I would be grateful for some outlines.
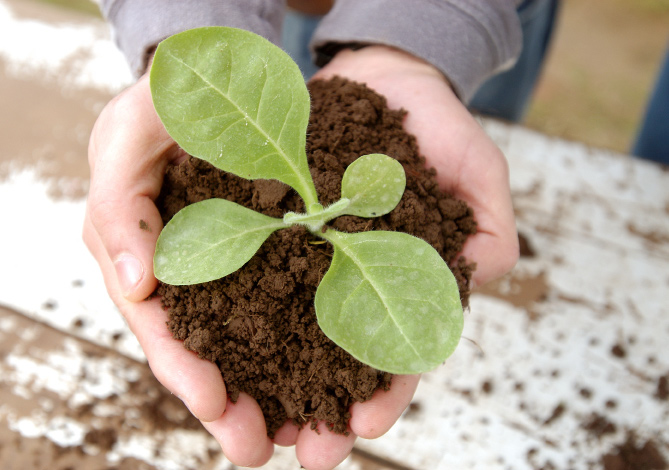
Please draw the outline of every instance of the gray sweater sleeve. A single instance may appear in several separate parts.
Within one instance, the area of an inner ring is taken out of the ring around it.
[[[467,102],[484,80],[493,74],[511,67],[519,55],[522,44],[522,34],[514,0],[337,0],[334,7],[317,28],[311,43],[317,61],[322,65],[343,46],[351,44],[382,44],[399,48],[425,60],[434,65],[448,78],[461,100]]]
[[[318,62],[322,64],[339,49],[354,44],[382,44],[396,47],[419,57],[436,66],[449,80],[460,98],[467,102],[482,82],[491,75],[511,66],[519,54],[522,42],[521,32],[515,5],[519,0],[336,0],[333,8],[326,16],[317,29],[312,40],[312,46]],[[126,57],[134,74],[138,76],[143,73],[150,53],[157,43],[171,35],[194,27],[220,25],[237,27],[257,33],[278,45],[286,0],[101,0],[102,12],[111,25],[115,41]]]
[[[104,16],[111,25],[115,42],[126,58],[135,76],[141,75],[145,70],[149,55],[154,47],[162,40],[181,31],[202,26],[231,26],[251,31],[262,36],[279,45],[281,24],[283,20],[285,0],[117,0],[101,0],[101,9]]]

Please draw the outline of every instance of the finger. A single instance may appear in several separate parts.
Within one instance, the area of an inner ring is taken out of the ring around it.
[[[145,353],[153,374],[164,386],[183,401],[194,416],[204,422],[210,422],[220,418],[225,413],[227,398],[226,388],[219,369],[215,364],[200,358],[194,353],[185,349],[183,343],[173,338],[166,326],[167,314],[161,307],[159,298],[132,305],[131,311],[125,315],[131,329],[137,338]]]
[[[139,302],[129,302],[121,294],[114,268],[100,240],[95,235],[87,220],[84,231],[89,233],[89,247],[99,263],[109,292],[125,318],[130,328],[137,338],[157,379],[169,390],[182,400],[194,416],[203,421],[212,421],[218,419],[225,412],[226,400],[226,389],[220,371],[213,363],[199,358],[193,353],[185,349],[182,342],[174,339],[171,335],[166,325],[168,318],[166,313],[161,307],[159,299]]]
[[[462,254],[469,262],[474,262],[476,266],[471,278],[470,288],[474,289],[502,276],[511,270],[515,265],[519,256],[519,249],[517,235],[515,228],[506,235],[502,235],[498,233],[485,233],[481,231],[469,239],[465,244]]]
[[[369,401],[356,403],[351,406],[351,418],[349,424],[352,431],[361,438],[372,439],[380,437],[390,429],[409,405],[417,387],[421,375],[397,375],[392,378],[390,389],[386,391],[381,389],[377,390]]]
[[[327,427],[325,422],[320,421],[315,431],[308,427],[303,428],[298,435],[296,445],[296,456],[301,465],[308,470],[328,470],[334,468],[340,463],[350,454],[356,439],[356,435],[351,432],[347,435],[333,433]]]
[[[518,243],[510,189],[508,165],[504,156],[468,112],[447,89],[442,89],[441,100],[449,106],[430,108],[420,115],[408,114],[405,125],[408,131],[414,133],[421,143],[421,148],[429,162],[436,169],[439,183],[445,191],[467,202],[473,211],[477,226],[477,234],[468,238],[461,254],[469,261],[478,264],[472,279],[472,287],[483,284],[509,271],[518,259]],[[443,139],[435,139],[425,134],[430,122],[452,122]]]
[[[477,182],[469,188],[465,183],[460,187],[458,196],[467,201],[474,213],[477,224],[477,233],[467,239],[462,254],[467,260],[475,262],[477,266],[472,279],[472,288],[482,285],[508,272],[515,264],[519,256],[518,239],[509,183],[509,173],[506,161],[497,148],[483,147],[479,155],[488,155],[488,158],[482,158],[475,162],[464,162],[462,170],[463,178]]]
[[[155,288],[156,281],[153,275],[152,261],[156,240],[162,227],[161,217],[153,201],[158,196],[169,156],[176,153],[176,148],[154,111],[148,86],[148,80],[143,79],[107,105],[96,122],[89,145],[89,163],[91,167],[91,187],[87,203],[87,211],[93,228],[98,234],[109,257],[113,262],[123,295],[130,300],[140,300],[147,297]]]
[[[142,194],[130,194],[130,191],[108,196],[105,200],[101,200],[98,194],[91,193],[89,205],[90,221],[94,231],[99,235],[104,247],[105,254],[113,263],[114,271],[122,296],[132,301],[139,301],[146,298],[155,290],[157,283],[153,273],[153,256],[158,235],[162,228],[162,220],[151,198]],[[84,238],[88,246],[88,238]]]
[[[276,432],[273,440],[275,444],[280,446],[287,447],[295,445],[296,443],[299,431],[299,427],[289,420],[284,423]]]
[[[249,467],[256,467],[264,465],[271,457],[273,453],[273,444],[267,436],[266,424],[260,407],[254,399],[245,393],[240,393],[236,404],[228,400],[225,414],[215,421],[202,424],[219,443],[226,458],[236,466]]]

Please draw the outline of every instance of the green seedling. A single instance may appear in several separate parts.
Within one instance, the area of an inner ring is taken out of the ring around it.
[[[159,235],[154,260],[155,277],[168,284],[187,285],[213,281],[234,272],[246,263],[273,232],[299,223],[335,247],[331,265],[316,291],[315,308],[320,327],[329,338],[359,360],[379,370],[400,374],[420,373],[437,367],[454,351],[463,329],[463,315],[456,280],[441,256],[427,242],[404,233],[383,231],[344,234],[327,227],[326,223],[343,214],[374,218],[391,212],[399,202],[405,189],[405,173],[400,163],[384,154],[363,155],[347,168],[342,180],[341,199],[325,208],[319,202],[306,158],[306,133],[310,109],[310,97],[298,66],[279,48],[255,34],[233,28],[209,27],[186,31],[164,40],[157,49],[150,74],[151,92],[156,110],[169,134],[187,153],[246,179],[276,179],[292,187],[305,202],[306,213],[286,213],[282,219],[266,216],[227,200],[211,199],[188,206],[175,215]]]

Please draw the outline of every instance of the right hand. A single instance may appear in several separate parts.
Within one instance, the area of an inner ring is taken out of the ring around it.
[[[241,394],[236,404],[229,402],[220,371],[213,363],[203,360],[184,348],[183,343],[174,339],[166,326],[167,316],[158,299],[144,300],[156,289],[157,281],[153,273],[153,256],[157,238],[162,228],[162,220],[154,201],[159,194],[167,165],[182,158],[184,154],[166,132],[154,109],[149,89],[149,80],[147,75],[111,101],[104,109],[96,122],[89,142],[89,160],[91,179],[82,238],[100,266],[108,292],[137,338],[157,379],[168,389],[182,400],[190,410],[216,438],[228,459],[238,466],[259,466],[268,461],[273,452],[273,444],[267,436],[265,422],[258,404],[249,395]]]
[[[320,433],[313,432],[307,425],[302,430],[288,422],[277,433],[274,443],[268,438],[264,418],[257,402],[243,392],[235,405],[228,399],[220,371],[213,363],[200,359],[172,337],[166,325],[168,318],[158,299],[145,300],[155,289],[157,281],[153,273],[153,257],[156,241],[162,227],[162,220],[154,201],[159,194],[166,166],[186,156],[167,133],[155,112],[150,94],[148,77],[144,76],[135,84],[111,101],[100,114],[92,132],[89,148],[91,179],[82,238],[100,266],[108,292],[137,338],[157,379],[182,401],[219,443],[226,457],[236,466],[253,467],[264,465],[273,455],[273,444],[296,447],[297,458],[305,468],[315,470],[334,468],[350,453],[357,434],[372,439],[386,432],[399,417],[410,401],[418,382],[418,376],[395,376],[389,392],[378,391],[369,402],[355,404],[352,408],[351,432],[348,436],[332,434],[323,423],[319,424]]]
[[[313,79],[327,79],[337,75],[364,84],[386,97],[389,108],[408,111],[402,126],[415,137],[428,165],[436,169],[438,182],[443,190],[466,202],[473,210],[478,232],[467,239],[462,252],[468,262],[476,262],[477,266],[473,274],[471,287],[480,286],[503,275],[514,266],[519,256],[518,240],[511,197],[508,165],[502,153],[457,97],[446,78],[433,66],[405,52],[390,47],[375,45],[355,51],[343,49],[328,64],[315,75]]]

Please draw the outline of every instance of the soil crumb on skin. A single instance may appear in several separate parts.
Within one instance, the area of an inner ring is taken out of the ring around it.
[[[142,219],[140,219],[139,222],[139,226],[140,230],[146,231],[148,232],[152,232],[152,230],[148,223]]]
[[[376,390],[389,388],[391,375],[373,369],[357,361],[329,340],[318,327],[313,305],[316,288],[331,263],[332,248],[300,226],[275,232],[242,269],[220,280],[194,286],[170,286],[161,284],[157,292],[169,314],[168,327],[176,339],[183,340],[186,348],[215,363],[220,369],[232,401],[243,391],[257,400],[264,414],[270,438],[288,419],[299,425],[322,420],[336,433],[346,433],[351,403],[369,400]],[[397,208],[385,216],[371,219],[348,216],[338,218],[330,224],[340,231],[390,230],[403,231],[425,239],[449,262],[459,284],[464,306],[469,298],[468,285],[474,266],[457,256],[468,236],[477,232],[472,210],[463,202],[441,192],[433,169],[426,169],[414,138],[402,129],[403,112],[388,110],[384,98],[365,87],[342,79],[311,82],[312,110],[308,132],[307,151],[312,175],[322,204],[326,205],[339,199],[341,178],[346,167],[363,154],[384,153],[403,163],[407,177],[407,189]],[[282,217],[286,211],[303,211],[303,203],[292,189],[276,181],[248,181],[220,171],[194,158],[168,170],[158,203],[165,223],[185,205],[213,197],[224,198],[273,217]]]

